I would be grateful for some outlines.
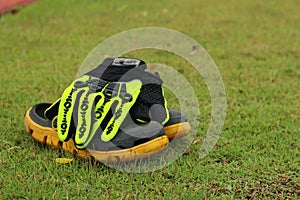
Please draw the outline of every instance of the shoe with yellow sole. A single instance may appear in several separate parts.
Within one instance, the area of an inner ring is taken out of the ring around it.
[[[187,135],[189,131],[190,127],[183,114],[179,111],[167,109],[167,104],[165,98],[163,97],[162,82],[158,76],[153,73],[146,70],[143,66],[144,62],[136,59],[122,58],[108,58],[101,65],[77,79],[63,92],[62,97],[52,104],[46,103],[37,104],[28,110],[25,116],[25,129],[34,139],[41,143],[61,149],[84,158],[107,162],[127,161],[145,157],[163,150],[168,144],[170,139]]]

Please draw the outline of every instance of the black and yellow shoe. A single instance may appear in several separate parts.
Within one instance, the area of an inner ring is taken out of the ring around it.
[[[162,82],[159,77],[151,72],[147,71],[144,62],[136,59],[120,58],[108,58],[98,67],[75,80],[63,93],[61,98],[52,104],[46,103],[37,104],[28,110],[25,117],[25,127],[27,132],[36,140],[41,143],[61,149],[85,158],[93,158],[99,161],[107,162],[126,161],[144,157],[155,153],[165,148],[168,144],[170,139],[179,136],[183,136],[187,134],[190,128],[189,124],[179,110],[168,110],[165,98],[163,97]]]

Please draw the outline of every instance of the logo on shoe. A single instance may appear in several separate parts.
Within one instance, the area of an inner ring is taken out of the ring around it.
[[[110,99],[106,97],[104,97],[104,101],[102,105],[96,110],[95,115],[96,119],[100,119],[101,118],[104,111],[104,108],[106,104],[110,101]]]
[[[117,121],[120,117],[122,113],[122,110],[124,102],[123,101],[120,107],[114,115],[114,119],[110,125],[108,126],[107,130],[106,135],[109,135],[112,131],[115,125],[116,119]]]
[[[86,131],[86,112],[89,106],[88,104],[89,104],[88,98],[89,92],[87,92],[87,94],[84,98],[80,107],[81,111],[81,121],[82,119],[81,125],[79,129],[80,135],[79,133],[79,137],[82,138],[84,135]]]
[[[96,78],[89,77],[89,80],[86,82],[89,84],[85,85],[90,89],[86,92],[86,94],[80,106],[80,110],[81,120],[79,131],[79,138],[82,138],[86,132],[87,130],[86,117],[87,111],[89,108],[89,103],[90,103],[88,98],[90,94],[92,94],[99,88],[98,85],[99,80],[100,79]]]
[[[129,58],[115,58],[112,64],[112,65],[119,66],[125,65],[130,66],[138,66],[140,64],[140,60]]]
[[[68,126],[68,122],[66,118],[69,111],[72,106],[72,96],[73,92],[77,89],[73,88],[67,98],[65,103],[64,104],[64,113],[62,122],[61,127],[61,134],[64,135]]]

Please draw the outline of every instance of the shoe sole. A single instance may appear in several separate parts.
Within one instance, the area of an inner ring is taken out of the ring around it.
[[[73,139],[71,139],[66,142],[59,141],[56,130],[48,127],[44,127],[38,124],[31,119],[29,115],[30,108],[25,115],[24,125],[26,132],[35,140],[40,143],[61,150],[61,149],[74,155],[82,158],[90,160],[94,160],[102,162],[113,163],[120,161],[127,161],[134,160],[150,156],[159,152],[166,148],[169,143],[169,140],[167,136],[162,136],[154,139],[150,141],[127,149],[108,151],[83,150],[76,149]]]
[[[171,125],[164,127],[164,130],[166,135],[169,139],[170,140],[182,137],[187,136],[189,132],[191,127],[190,126],[189,122],[183,122],[179,123]]]

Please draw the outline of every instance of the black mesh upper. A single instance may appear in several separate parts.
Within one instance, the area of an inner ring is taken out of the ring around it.
[[[146,69],[146,65],[144,61],[136,59],[132,59],[139,61],[139,65],[128,65],[122,64],[114,65],[114,58],[107,58],[96,68],[85,74],[90,76],[99,77],[105,81],[116,82],[125,82],[130,81],[135,79],[139,79],[143,84],[139,95],[134,106],[130,109],[130,114],[133,120],[138,119],[145,121],[150,121],[152,120],[161,123],[165,120],[166,116],[166,111],[164,105],[164,99],[162,89],[162,81],[157,73],[154,73]],[[126,58],[131,59],[133,58]]]

